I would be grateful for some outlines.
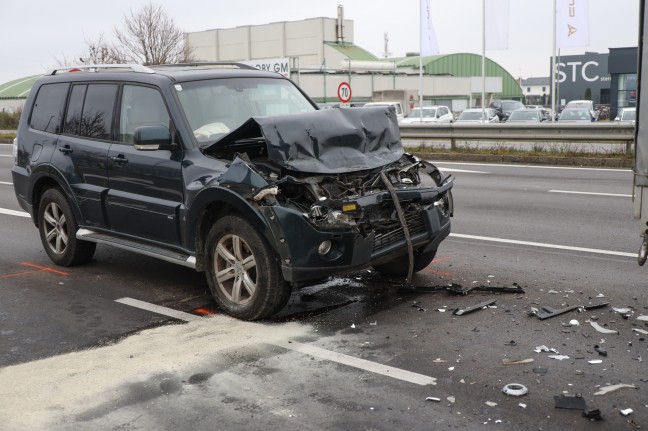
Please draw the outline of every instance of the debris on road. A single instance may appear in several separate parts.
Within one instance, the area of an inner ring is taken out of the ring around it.
[[[502,361],[504,365],[523,364],[531,363],[535,360],[533,358],[530,358],[526,359],[503,359]]]
[[[571,321],[570,319],[569,325],[574,326],[580,326],[580,324],[578,320],[574,319],[572,319]]]
[[[648,316],[641,315],[637,317],[637,320],[641,321],[648,322]]]
[[[648,331],[641,329],[635,328],[631,329],[635,332],[645,335],[648,335]]]
[[[542,320],[560,315],[574,310],[587,311],[595,309],[602,308],[609,305],[609,301],[604,303],[595,304],[587,305],[577,305],[571,306],[561,309],[555,309],[552,307],[547,306],[543,306],[539,308],[532,307],[530,311],[528,312],[529,316],[536,316]]]
[[[515,396],[522,396],[527,394],[529,389],[525,386],[521,384],[517,383],[511,383],[506,385],[505,385],[503,389],[502,390],[506,395]]]
[[[424,312],[427,310],[420,305],[420,301],[414,301],[411,307],[416,308],[420,311]]]
[[[630,314],[633,311],[629,308],[625,308],[627,307],[621,308],[617,308],[613,307],[613,310],[619,314],[624,315]]]
[[[552,352],[556,354],[560,353],[554,348],[548,348],[547,346],[543,345],[535,348],[534,350],[536,353],[547,352]]]
[[[541,367],[534,367],[533,370],[534,373],[538,374],[543,375],[543,376],[547,374],[548,370],[547,368]]]
[[[582,415],[586,418],[591,420],[602,421],[603,419],[602,415],[601,414],[600,409],[594,409],[592,410],[588,410],[583,412]]]
[[[605,328],[601,326],[597,323],[593,321],[590,321],[591,326],[597,331],[604,334],[618,334],[619,332],[615,330]]]
[[[594,348],[594,350],[598,352],[600,356],[607,356],[607,351],[602,348],[598,345],[595,345]]]
[[[625,409],[621,409],[620,412],[623,416],[627,416],[633,413],[633,409],[629,408]]]
[[[603,361],[599,359],[594,359],[596,360],[589,360],[588,363],[593,364],[599,364],[603,362]]]
[[[528,408],[527,407],[527,405],[523,403],[519,403],[518,406],[524,409]]]
[[[578,393],[573,395],[569,394],[554,395],[554,399],[555,403],[555,408],[567,409],[586,410],[586,404],[585,400],[580,393]]]
[[[617,390],[626,388],[633,389],[640,389],[633,384],[614,384],[616,385],[612,385],[606,386],[601,388],[596,392],[592,395],[605,395],[609,393]]]
[[[569,356],[565,355],[549,355],[548,357],[552,359],[556,359],[561,361],[565,359],[569,359]]]
[[[447,398],[448,402],[450,402],[450,404],[454,404],[456,402],[456,398],[454,396],[450,396],[448,397]]]
[[[432,397],[426,397],[426,401],[439,402],[442,400],[440,398]]]
[[[487,401],[484,403],[490,407],[494,407],[498,405],[497,403],[489,401]]]
[[[493,304],[497,301],[495,300],[490,300],[483,302],[476,305],[464,308],[458,308],[454,310],[452,314],[455,315],[459,316],[471,313],[478,310],[484,309],[484,308]]]
[[[467,295],[473,291],[500,293],[525,293],[524,289],[515,283],[514,283],[512,287],[504,286],[475,285],[473,286],[465,287],[458,284],[452,283],[448,286],[425,286],[403,287],[398,289],[398,293],[423,293],[446,292],[458,295]]]

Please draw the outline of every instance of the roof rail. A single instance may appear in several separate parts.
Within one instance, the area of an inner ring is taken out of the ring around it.
[[[60,68],[55,69],[48,73],[48,75],[56,75],[61,73],[85,71],[90,72],[97,72],[104,69],[129,69],[134,72],[145,73],[154,73],[156,72],[148,67],[137,64],[91,64],[87,65],[77,65]]]
[[[215,66],[213,67],[224,66],[237,67],[241,69],[259,70],[252,66],[243,63],[237,62],[192,62],[190,63],[164,64],[160,65],[155,65],[154,67],[166,68],[179,67],[192,67]]]

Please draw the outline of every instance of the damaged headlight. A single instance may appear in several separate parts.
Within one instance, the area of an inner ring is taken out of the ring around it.
[[[345,227],[356,226],[356,218],[360,216],[360,208],[356,202],[345,202],[333,201],[326,198],[320,198],[320,201],[310,207],[309,215],[312,221],[318,224],[325,224],[329,227]]]

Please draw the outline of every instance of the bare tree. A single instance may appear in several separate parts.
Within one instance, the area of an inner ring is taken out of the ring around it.
[[[172,17],[168,15],[161,6],[150,3],[140,9],[124,15],[123,28],[114,28],[114,34],[119,44],[113,46],[115,57],[125,61],[147,65],[177,63],[191,61],[191,53],[184,41],[184,34],[176,25]]]

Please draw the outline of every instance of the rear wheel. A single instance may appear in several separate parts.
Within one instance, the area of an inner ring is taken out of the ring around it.
[[[78,229],[78,224],[67,200],[60,190],[52,188],[46,191],[41,197],[39,209],[38,224],[40,235],[45,251],[53,262],[62,266],[72,266],[88,262],[93,257],[97,244],[76,239],[76,233]]]
[[[408,255],[404,255],[390,262],[383,264],[373,266],[377,271],[387,275],[400,276],[406,276],[408,273],[408,266],[409,264]],[[434,250],[426,252],[422,252],[415,251],[414,256],[413,269],[413,273],[417,273],[427,267],[435,258],[437,250]]]
[[[227,313],[235,317],[246,320],[257,320],[277,312],[279,307],[285,305],[290,295],[290,287],[284,282],[274,251],[263,237],[249,222],[238,216],[226,216],[216,222],[211,229],[207,238],[208,267],[207,278],[210,289],[218,305]]]

